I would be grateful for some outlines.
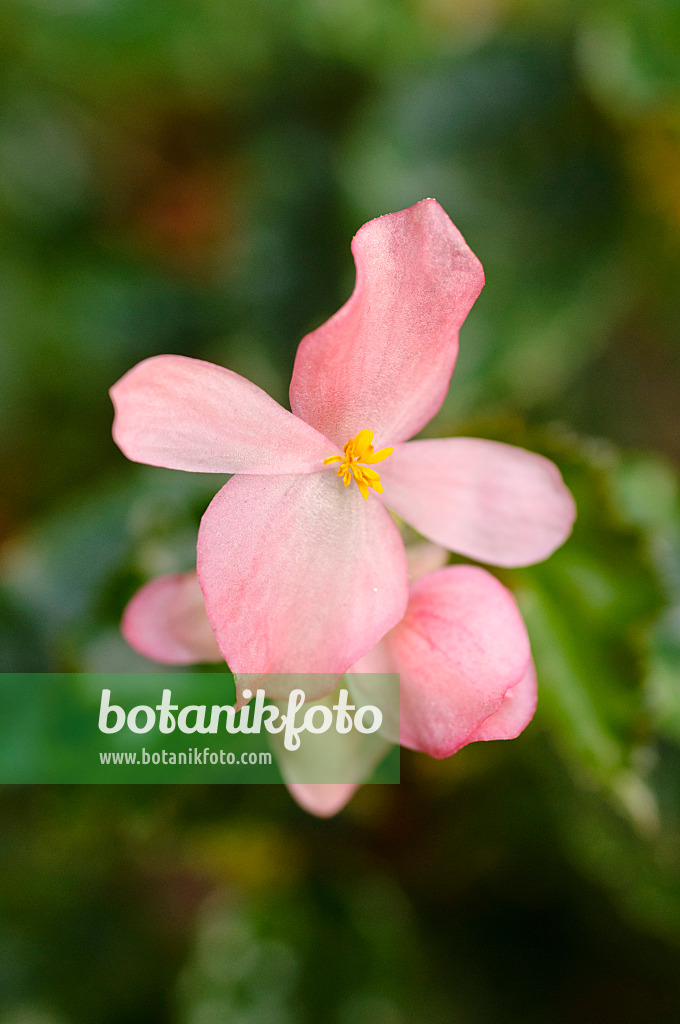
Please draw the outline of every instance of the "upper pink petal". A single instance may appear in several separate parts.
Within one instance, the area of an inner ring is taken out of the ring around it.
[[[429,539],[469,558],[501,566],[522,566],[544,560],[569,537],[576,514],[575,503],[556,466],[546,458],[520,448],[493,441],[463,437],[415,441],[399,446],[380,467],[384,502]]]
[[[413,583],[406,616],[375,648],[352,669],[353,673],[400,672],[400,741],[402,745],[440,758],[449,756],[469,742],[487,719],[501,708],[507,693],[524,678],[530,659],[529,643],[525,627],[513,596],[495,577],[479,567],[458,565],[446,567]],[[362,693],[362,675],[352,675],[352,687]],[[376,686],[375,679],[365,675],[366,685]],[[391,739],[388,722],[383,732]],[[385,686],[391,686],[390,677],[385,676]]]
[[[376,449],[407,439],[419,431],[439,409],[447,391],[457,355],[458,331],[483,286],[483,268],[437,201],[429,198],[406,210],[370,221],[360,229],[351,244],[357,271],[354,291],[344,306],[323,325],[303,339],[298,349],[290,390],[292,411],[341,446],[362,428],[373,430]]]
[[[125,455],[133,461],[180,470],[226,473],[305,473],[320,470],[324,459],[338,452],[332,444],[309,425],[284,409],[256,385],[230,370],[204,361],[181,356],[163,355],[144,360],[125,374],[110,390],[115,412],[113,437]]]
[[[137,651],[150,659],[167,664],[191,664],[222,661],[223,658],[209,624],[199,583],[195,572],[162,576],[144,585],[131,599],[124,612],[121,628],[128,643]]]
[[[365,501],[355,487],[344,488],[333,471],[303,476],[240,476],[232,478],[217,495],[202,518],[198,544],[198,572],[211,624],[230,669],[237,673],[303,672],[342,673],[403,616],[407,601],[407,569],[404,548],[397,527],[373,494]]]
[[[499,709],[482,722],[472,735],[467,738],[469,742],[516,738],[526,727],[532,719],[537,705],[537,683],[534,663],[531,659],[524,676],[518,683],[507,691]]]

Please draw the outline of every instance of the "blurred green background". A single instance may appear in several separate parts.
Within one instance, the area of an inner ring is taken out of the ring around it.
[[[435,195],[485,265],[487,285],[467,322],[451,393],[428,433],[488,436],[543,452],[557,461],[579,502],[574,538],[544,565],[499,574],[517,592],[529,626],[539,673],[540,699],[536,720],[517,742],[473,745],[444,763],[404,753],[400,787],[365,787],[337,819],[319,822],[298,809],[283,787],[13,787],[0,793],[0,1024],[287,1024],[293,1022],[397,1024],[672,1023],[680,1021],[680,442],[680,5],[674,0],[149,0],[3,0],[0,23],[0,671],[124,671],[155,667],[127,650],[117,630],[122,607],[138,585],[155,574],[192,567],[197,521],[220,481],[131,465],[111,443],[108,387],[140,358],[165,351],[200,356],[242,372],[284,402],[297,342],[344,302],[353,284],[349,239],[365,220]]]

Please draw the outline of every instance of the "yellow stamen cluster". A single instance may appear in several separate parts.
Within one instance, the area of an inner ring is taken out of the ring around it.
[[[369,487],[382,494],[383,489],[378,472],[357,463],[373,464],[381,462],[394,452],[392,447],[384,448],[376,452],[372,443],[373,432],[364,428],[354,438],[350,438],[344,446],[344,457],[339,455],[330,457],[324,460],[324,465],[336,462],[341,463],[336,475],[343,478],[344,487],[348,487],[353,477],[363,497],[367,500]]]

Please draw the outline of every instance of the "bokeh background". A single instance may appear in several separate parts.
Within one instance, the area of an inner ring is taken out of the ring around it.
[[[669,0],[120,0],[4,0],[0,16],[0,669],[7,672],[154,669],[126,648],[117,630],[121,609],[138,584],[159,573],[192,567],[198,518],[216,488],[216,480],[129,465],[111,442],[108,387],[135,362],[154,353],[177,352],[223,363],[253,379],[283,403],[298,340],[343,303],[354,283],[349,239],[365,220],[435,195],[486,266],[487,286],[466,323],[451,394],[428,433],[490,436],[555,458],[576,496],[580,515],[572,540],[545,564],[499,576],[517,592],[528,622],[539,672],[540,704],[534,723],[517,742],[472,745],[447,762],[404,753],[401,786],[366,786],[336,820],[311,819],[278,787],[13,787],[0,793],[0,1024],[350,1024],[520,1024],[672,1024],[680,1020],[680,322],[680,5]]]

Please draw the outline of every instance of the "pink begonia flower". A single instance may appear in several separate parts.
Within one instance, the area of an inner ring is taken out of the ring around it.
[[[482,267],[442,208],[430,198],[406,210],[372,220],[361,228],[351,244],[357,271],[355,290],[340,311],[301,341],[292,373],[289,413],[256,386],[232,371],[200,360],[171,355],[152,357],[135,366],[110,390],[115,408],[114,438],[128,459],[157,466],[234,475],[220,490],[203,516],[198,539],[198,576],[218,647],[234,673],[345,672],[403,618],[408,598],[406,557],[400,533],[385,506],[393,509],[424,536],[473,559],[505,566],[522,566],[547,558],[570,534],[575,513],[573,500],[554,464],[541,456],[504,444],[466,438],[408,441],[437,413],[447,392],[458,349],[458,332],[483,284]]]
[[[279,744],[274,745],[277,760],[291,794],[303,808],[321,817],[337,814],[394,742],[439,757],[449,756],[473,741],[516,738],[534,716],[537,695],[536,678],[524,624],[512,594],[492,575],[480,567],[461,565],[444,567],[448,554],[437,546],[425,543],[406,548],[412,584],[405,618],[347,673],[347,685],[356,699],[375,698],[379,676],[362,677],[361,672],[400,673],[401,722],[384,722],[384,743],[375,737],[361,747],[342,746],[332,733],[305,738],[308,753],[302,765]],[[175,664],[222,660],[210,630],[195,572],[162,577],[143,586],[128,603],[123,619],[123,632],[131,646],[149,658]],[[314,757],[324,766],[331,762],[352,781],[337,783],[311,783],[297,780],[314,774]],[[380,706],[387,709],[393,702],[377,693]],[[372,691],[362,692],[367,681]]]

